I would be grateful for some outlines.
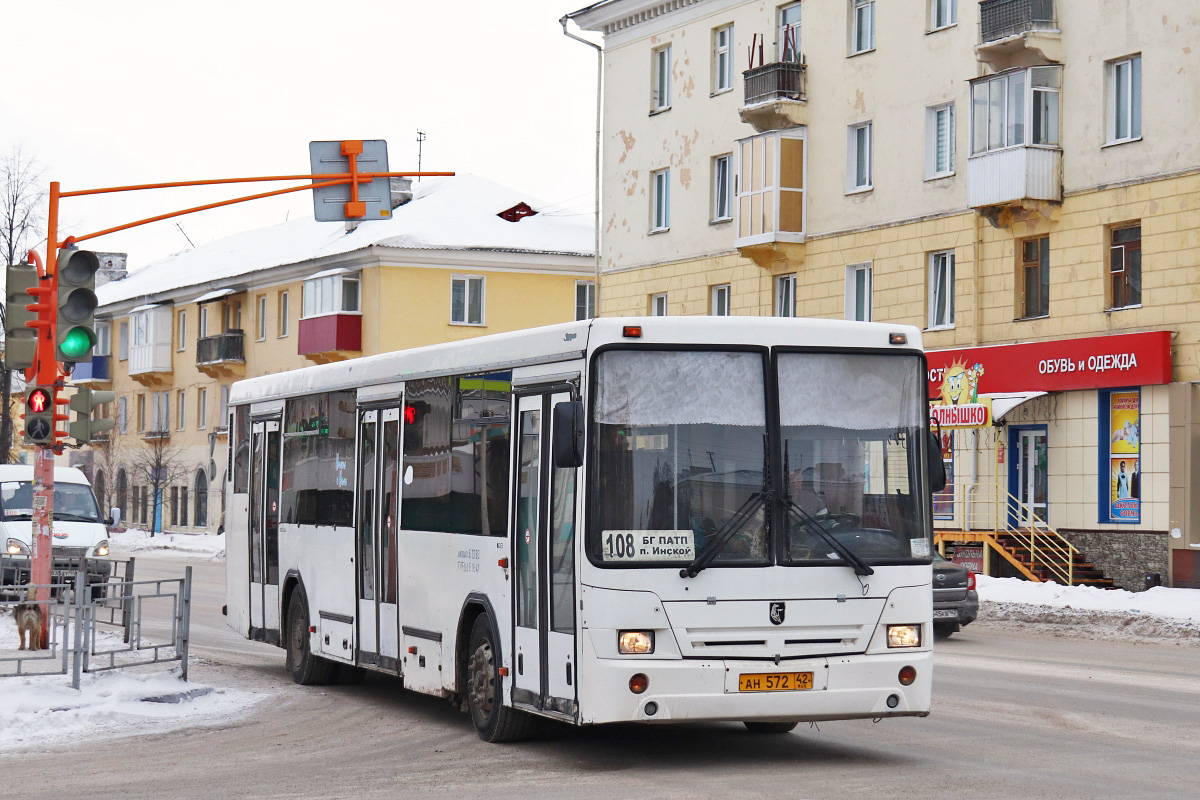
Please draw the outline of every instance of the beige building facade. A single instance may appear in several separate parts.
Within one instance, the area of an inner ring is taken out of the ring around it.
[[[985,427],[943,430],[954,489],[935,504],[946,541],[954,531],[1053,528],[1114,584],[1140,590],[1150,574],[1177,586],[1200,586],[1200,452],[1194,444],[1200,373],[1200,141],[1191,129],[1200,108],[1200,8],[1164,0],[1133,5],[1115,0],[804,0],[788,3],[736,0],[606,0],[570,15],[581,27],[604,36],[602,310],[603,314],[734,314],[866,319],[919,325],[930,354],[930,397],[941,394],[950,371],[993,407]],[[988,565],[996,575],[1019,569],[998,558]]]
[[[512,189],[469,175],[417,184],[386,221],[366,222],[353,229],[306,219],[232,236],[158,262],[98,287],[100,343],[92,363],[77,365],[73,382],[116,392],[116,401],[105,411],[117,420],[108,442],[72,452],[71,462],[88,470],[104,508],[119,507],[126,525],[172,532],[217,532],[223,525],[223,489],[229,462],[228,396],[231,384],[238,379],[400,349],[585,318],[594,315],[593,228],[574,219],[539,214],[537,202]]]

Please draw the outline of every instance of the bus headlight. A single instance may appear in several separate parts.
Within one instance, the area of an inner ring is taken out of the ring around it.
[[[618,650],[620,654],[650,654],[654,652],[654,636],[653,631],[619,631]]]
[[[919,647],[921,643],[920,625],[887,625],[887,647],[892,648],[912,648]]]
[[[6,553],[9,555],[30,555],[30,548],[20,540],[13,538],[8,538],[6,545]]]
[[[109,555],[109,544],[107,540],[103,540],[97,544],[94,551],[94,555],[97,557],[105,557]]]

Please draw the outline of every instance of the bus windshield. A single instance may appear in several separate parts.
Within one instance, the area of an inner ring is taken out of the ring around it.
[[[758,566],[774,563],[797,566],[846,564],[865,574],[865,565],[930,559],[922,498],[923,371],[919,357],[901,354],[781,352],[768,376],[764,350],[608,350],[596,357],[591,457],[592,495],[587,543],[590,559],[603,566],[626,567],[690,565],[698,559],[710,566]],[[779,428],[767,423],[768,385],[778,396]]]
[[[717,537],[725,540],[712,563],[765,564],[769,558],[768,533],[769,508],[764,501],[764,463],[767,441],[764,351],[612,350],[598,355],[593,408],[593,501],[588,543],[590,557],[598,563],[615,566],[688,564]]]

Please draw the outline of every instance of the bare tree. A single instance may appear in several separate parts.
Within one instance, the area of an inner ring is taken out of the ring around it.
[[[24,153],[20,145],[15,145],[0,165],[0,253],[8,266],[24,259],[27,249],[41,240],[38,232],[44,218],[43,206],[47,192],[42,188],[42,171],[35,161]],[[11,413],[11,371],[5,362],[0,372],[0,463],[11,463],[13,459],[13,423]],[[0,303],[0,331],[5,317],[6,309]]]
[[[170,446],[169,440],[165,432],[160,433],[150,432],[144,446],[132,449],[127,460],[130,465],[133,480],[150,488],[151,514],[150,530],[151,536],[162,531],[162,519],[158,516],[157,509],[166,508],[166,487],[185,481],[188,474],[188,467],[179,448]]]
[[[97,438],[88,444],[92,454],[91,477],[94,491],[102,513],[106,515],[114,507],[118,505],[118,492],[117,481],[119,472],[127,459],[128,453],[115,435],[116,431],[109,431],[106,438]],[[102,472],[103,479],[98,478]],[[122,514],[126,513],[124,508]]]

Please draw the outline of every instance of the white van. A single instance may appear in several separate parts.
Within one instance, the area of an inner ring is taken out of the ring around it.
[[[54,497],[52,533],[53,563],[53,578],[55,582],[73,578],[81,558],[85,559],[89,584],[106,582],[112,570],[112,563],[104,559],[109,555],[108,526],[116,523],[102,515],[88,480],[80,469],[55,467],[54,472]],[[32,549],[33,467],[29,465],[0,465],[0,542],[5,543],[0,553],[0,586],[23,585],[29,582]]]

